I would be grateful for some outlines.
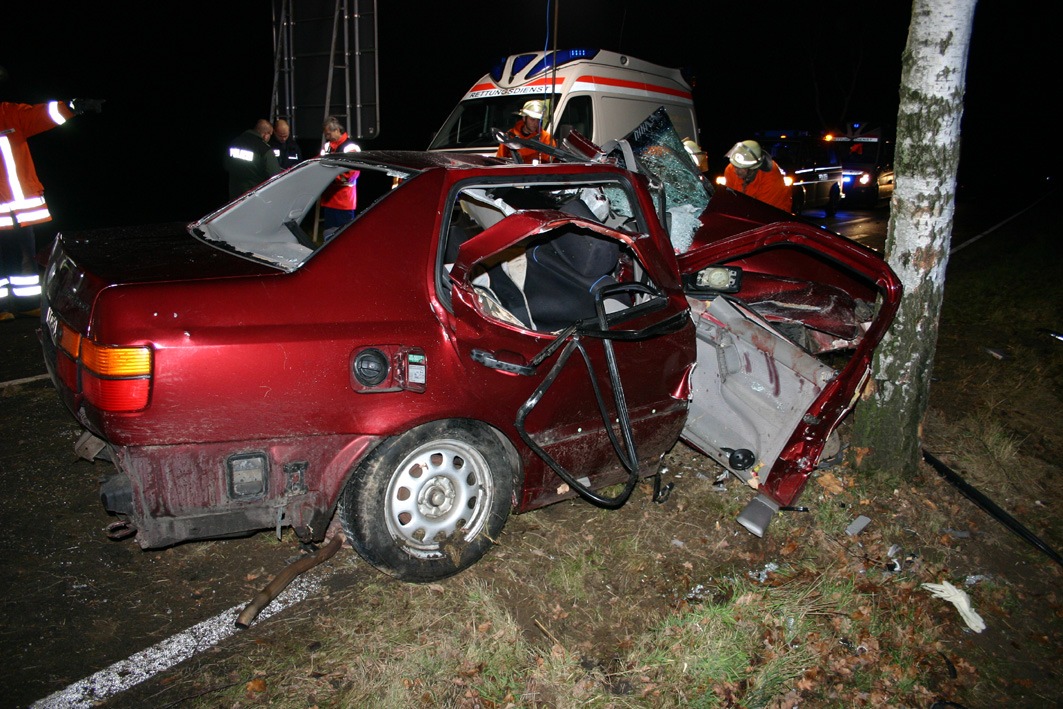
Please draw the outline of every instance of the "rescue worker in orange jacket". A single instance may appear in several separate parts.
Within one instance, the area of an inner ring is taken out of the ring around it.
[[[542,129],[542,120],[546,110],[546,102],[542,100],[532,100],[525,103],[518,114],[520,118],[514,126],[506,134],[507,138],[516,137],[535,140],[550,146],[557,146],[549,132]],[[504,144],[500,144],[496,156],[502,158],[512,157],[515,153],[519,158],[516,162],[527,163],[534,163],[549,162],[553,159],[548,155],[529,147],[522,147],[516,150],[511,149]]]
[[[32,105],[18,103],[0,102],[0,320],[13,319],[14,313],[35,314],[39,307],[41,288],[39,267],[37,262],[34,225],[49,222],[52,218],[45,201],[43,186],[37,176],[27,140],[33,136],[64,124],[67,120],[86,111],[101,112],[103,100],[75,99],[68,104],[58,101]],[[7,76],[0,66],[0,81]]]
[[[325,239],[330,238],[336,230],[353,220],[356,214],[357,198],[356,188],[359,171],[353,170],[339,174],[321,195],[321,211]],[[351,139],[336,116],[328,116],[323,125],[323,133],[325,141],[321,154],[358,152],[362,149]]]
[[[785,211],[792,211],[793,194],[791,187],[786,184],[783,173],[779,167],[755,140],[747,140],[736,143],[726,154],[729,160],[724,175],[726,187],[741,192]]]

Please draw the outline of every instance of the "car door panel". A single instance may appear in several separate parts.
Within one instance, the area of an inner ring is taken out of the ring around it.
[[[694,360],[693,327],[685,313],[685,303],[666,293],[657,297],[661,308],[643,314],[633,307],[631,317],[609,328],[619,330],[617,339],[607,342],[599,337],[536,331],[521,323],[493,315],[497,308],[484,287],[476,285],[475,267],[503,252],[549,236],[553,232],[576,227],[615,240],[637,256],[633,236],[562,213],[543,210],[516,212],[461,245],[451,275],[456,345],[463,360],[478,363],[481,371],[476,373],[504,431],[515,432],[518,409],[528,408],[522,424],[527,436],[557,464],[596,489],[627,477],[604,426],[607,419],[616,432],[620,415],[614,397],[617,390],[610,375],[606,347],[611,347],[642,475],[652,473],[661,456],[676,442],[687,412],[686,381]],[[535,507],[574,494],[536,455],[526,455],[525,490],[521,508]],[[663,323],[669,326],[647,337],[621,336]]]

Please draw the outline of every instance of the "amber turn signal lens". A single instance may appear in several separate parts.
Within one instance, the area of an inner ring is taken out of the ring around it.
[[[151,349],[147,347],[104,347],[85,339],[82,344],[81,360],[83,365],[97,374],[106,377],[117,377],[146,376],[151,374]]]

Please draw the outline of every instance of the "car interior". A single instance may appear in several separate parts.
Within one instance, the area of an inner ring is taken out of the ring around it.
[[[638,282],[648,286],[645,274],[631,250],[620,242],[574,223],[529,237],[480,265],[473,282],[485,311],[494,318],[532,330],[556,332],[579,320],[594,318],[597,314],[596,296],[608,287],[623,282]],[[445,239],[441,284],[449,288],[448,272],[455,261],[461,244],[516,212],[531,209],[552,210],[621,230],[630,230],[635,222],[625,191],[616,186],[498,185],[461,189],[452,207],[452,217]],[[603,298],[605,312],[612,313],[632,306],[646,297],[617,292]]]

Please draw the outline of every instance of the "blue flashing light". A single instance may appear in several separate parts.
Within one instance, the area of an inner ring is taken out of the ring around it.
[[[532,62],[536,58],[536,54],[524,54],[515,58],[513,64],[513,73],[518,74],[522,72],[526,66]]]
[[[584,59],[591,59],[602,51],[598,49],[578,48],[577,49],[561,50],[556,52],[546,52],[542,57],[527,74],[528,78],[541,74],[554,67],[559,67],[572,62]],[[513,75],[521,74],[539,55],[535,53],[518,55],[514,58],[512,70]],[[495,83],[502,83],[506,64],[508,57],[502,57],[492,64],[489,74]]]
[[[506,64],[509,57],[500,57],[491,67],[489,74],[495,83],[502,83]],[[518,74],[525,67],[535,59],[537,55],[529,53],[517,56],[514,60],[513,65],[513,73]]]
[[[492,65],[489,71],[489,75],[496,84],[501,83],[503,70],[504,72],[506,58],[504,57],[492,64]]]
[[[580,48],[578,49],[561,50],[556,52],[548,52],[543,56],[542,60],[538,63],[529,71],[528,76],[534,76],[544,72],[555,67],[560,67],[566,64],[579,60],[592,58],[598,54],[600,50],[594,49]]]

